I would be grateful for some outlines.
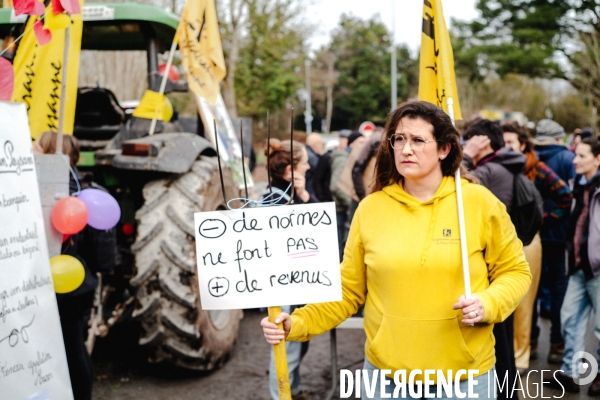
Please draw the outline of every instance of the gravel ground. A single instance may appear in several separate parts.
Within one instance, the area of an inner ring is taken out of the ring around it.
[[[221,369],[207,374],[196,374],[157,367],[144,362],[145,357],[143,352],[136,344],[134,325],[117,327],[106,338],[98,340],[93,357],[95,372],[93,400],[127,400],[138,399],[153,400],[173,399],[182,400],[195,399],[210,400],[233,399],[269,399],[268,380],[269,346],[263,338],[259,321],[267,314],[254,310],[246,310],[244,318],[241,322],[238,340],[229,360]],[[331,368],[330,335],[326,333],[311,340],[309,350],[301,365],[301,390],[308,392],[310,399],[324,399],[331,386]],[[365,336],[363,330],[337,330],[338,368],[358,369],[362,366]],[[336,390],[336,396],[339,395],[339,386]]]

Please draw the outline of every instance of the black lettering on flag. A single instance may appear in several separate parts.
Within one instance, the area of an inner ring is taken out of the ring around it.
[[[203,12],[202,21],[198,34],[197,39],[198,43],[199,41],[200,43],[201,39],[202,32],[206,24],[206,7]]]
[[[424,0],[424,5],[429,7],[433,9],[433,7],[430,1],[428,0]]]
[[[428,14],[426,14],[426,18],[423,19],[423,23],[422,30],[425,35],[431,38],[434,42],[434,49],[435,57],[437,57],[439,53],[439,49],[437,48],[435,34],[435,25],[434,18]]]
[[[423,18],[423,22],[422,29],[423,33],[430,38],[435,41],[435,33],[434,28],[433,19],[429,14],[425,14],[427,18]]]

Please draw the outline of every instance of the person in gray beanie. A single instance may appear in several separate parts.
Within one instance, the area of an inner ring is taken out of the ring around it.
[[[535,358],[537,354],[537,344],[540,331],[537,321],[538,317],[537,304],[543,286],[546,286],[550,293],[550,317],[551,321],[550,344],[550,351],[547,359],[549,363],[561,364],[564,348],[564,342],[561,330],[560,312],[566,291],[568,280],[566,272],[566,235],[569,223],[567,218],[558,225],[552,224],[549,220],[545,220],[540,231],[542,243],[542,275],[538,292],[538,298],[534,307],[532,319],[531,346],[531,358]],[[576,176],[573,161],[574,155],[562,141],[566,135],[563,127],[555,121],[548,119],[541,119],[536,126],[535,143],[534,149],[537,153],[540,160],[553,170],[563,181],[571,184]],[[547,199],[544,204],[544,213],[550,213],[554,206],[553,200]]]
[[[536,129],[536,133],[535,138],[538,142],[551,141],[556,141],[561,139],[565,137],[566,135],[564,128],[561,125],[554,121],[549,119],[543,119],[538,122]]]

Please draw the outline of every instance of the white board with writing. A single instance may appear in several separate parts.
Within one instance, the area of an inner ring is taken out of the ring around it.
[[[13,399],[73,399],[56,300],[50,268],[44,225],[26,109],[24,104],[0,102],[0,219],[1,223],[0,238],[0,398]]]
[[[337,235],[334,203],[319,203],[236,210],[194,213],[199,284],[202,308],[210,310],[250,308],[337,301],[342,300]]]

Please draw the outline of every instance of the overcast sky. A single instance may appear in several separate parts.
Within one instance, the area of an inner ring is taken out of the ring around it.
[[[306,16],[318,25],[318,30],[310,40],[312,50],[316,49],[325,44],[329,41],[329,32],[337,26],[342,13],[349,13],[366,19],[374,15],[379,14],[381,21],[390,29],[392,25],[392,1],[394,1],[396,34],[395,35],[396,43],[407,43],[414,53],[420,45],[422,20],[423,0],[312,0],[313,4],[306,7]],[[442,0],[444,16],[448,25],[451,17],[462,20],[472,20],[477,16],[474,6],[476,0]]]

